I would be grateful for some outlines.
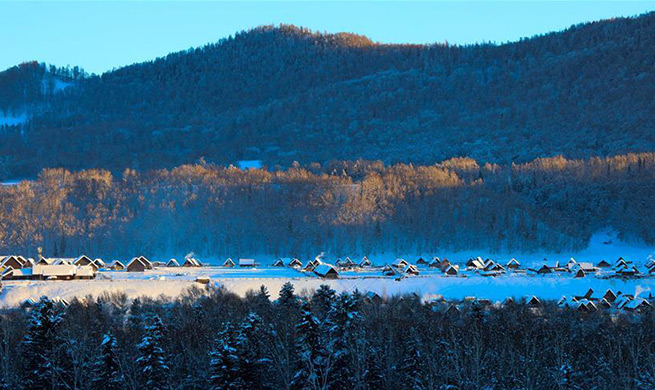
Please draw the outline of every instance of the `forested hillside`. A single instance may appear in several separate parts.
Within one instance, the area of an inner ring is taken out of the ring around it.
[[[561,154],[571,159],[655,150],[655,12],[634,18],[608,20],[573,27],[565,31],[501,45],[485,44],[461,47],[445,44],[423,45],[383,45],[353,34],[321,34],[290,26],[257,28],[197,49],[180,52],[145,63],[132,65],[98,76],[87,76],[78,69],[66,75],[76,82],[46,98],[33,93],[38,68],[22,66],[0,73],[0,111],[26,112],[30,120],[21,126],[3,126],[0,136],[0,178],[32,177],[44,167],[103,168],[119,174],[125,167],[139,170],[168,168],[197,161],[202,156],[206,162],[224,164],[246,159],[259,159],[269,166],[361,158],[389,163],[408,162],[431,164],[455,156],[469,156],[479,161],[505,164]]]
[[[35,257],[37,246],[50,256],[70,256],[82,253],[106,257],[128,257],[138,253],[154,259],[164,259],[193,251],[202,257],[258,255],[295,256],[305,260],[322,251],[339,256],[423,253],[439,254],[442,250],[485,249],[496,251],[567,250],[585,248],[591,234],[601,229],[614,228],[622,239],[655,242],[655,154],[649,153],[570,161],[558,156],[515,165],[478,164],[475,160],[460,158],[429,166],[360,161],[296,166],[284,171],[242,170],[204,163],[162,170],[139,172],[129,168],[117,176],[103,169],[72,172],[62,169],[45,169],[36,180],[0,188],[0,247],[7,253],[20,253]]]

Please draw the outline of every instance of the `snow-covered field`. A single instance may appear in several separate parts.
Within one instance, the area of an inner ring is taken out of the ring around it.
[[[469,296],[499,301],[511,296],[517,298],[534,295],[547,299],[558,299],[562,296],[583,295],[590,287],[597,291],[604,291],[609,288],[616,292],[633,293],[640,291],[655,291],[655,277],[647,276],[636,279],[605,278],[591,275],[577,279],[568,274],[558,275],[530,275],[509,273],[499,277],[483,277],[471,272],[462,271],[458,277],[445,276],[440,271],[421,266],[419,276],[410,276],[398,281],[391,277],[384,277],[379,268],[342,272],[338,280],[324,280],[311,273],[304,273],[291,268],[271,267],[272,259],[257,259],[263,265],[255,268],[229,268],[214,266],[195,268],[171,268],[163,267],[141,273],[132,273],[121,271],[101,271],[95,280],[51,281],[3,281],[3,290],[0,294],[0,307],[17,306],[29,298],[37,300],[43,295],[68,299],[90,295],[97,296],[107,292],[122,292],[131,298],[142,296],[156,297],[160,296],[175,297],[193,285],[202,286],[194,281],[200,276],[208,276],[213,284],[220,285],[242,296],[249,290],[256,290],[262,285],[267,286],[273,300],[284,283],[290,281],[299,293],[312,291],[322,284],[328,284],[337,291],[374,291],[384,298],[395,294],[416,293],[425,300],[440,294],[447,299],[459,299]],[[522,264],[522,268],[541,264],[545,256],[549,261],[564,260],[573,257],[577,260],[596,263],[602,259],[613,262],[620,256],[632,261],[644,272],[643,263],[654,253],[655,248],[642,245],[628,245],[605,235],[596,235],[587,250],[569,254],[546,254],[542,253],[522,255],[498,254],[487,256],[503,264],[512,257],[516,257]],[[466,252],[441,254],[442,258],[447,257],[452,261],[462,264],[472,255],[485,257],[484,252]],[[391,263],[396,256],[370,256],[376,265]],[[418,259],[418,255],[404,257],[413,264]],[[603,244],[611,240],[613,244]]]

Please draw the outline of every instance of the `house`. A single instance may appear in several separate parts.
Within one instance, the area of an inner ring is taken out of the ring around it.
[[[466,267],[469,269],[484,269],[485,265],[481,258],[477,257],[479,258],[470,258],[466,263]]]
[[[442,271],[448,268],[451,264],[451,262],[446,258],[444,258],[440,263],[440,267]]]
[[[571,270],[577,263],[575,259],[572,258],[571,257],[563,267],[569,270]],[[561,267],[561,266],[558,261],[558,266]]]
[[[32,270],[32,276],[34,279],[51,280],[61,280],[84,279],[91,279],[95,278],[96,272],[95,266],[87,265],[78,266],[73,264],[36,264]]]
[[[574,277],[576,278],[580,278],[585,277],[585,273],[583,269],[579,267],[575,273]]]
[[[615,294],[611,289],[608,289],[603,296],[602,300],[603,299],[607,300],[609,303],[613,303],[616,299],[618,295],[619,294]]]
[[[630,311],[641,311],[643,310],[652,308],[652,305],[646,299],[639,297],[635,297],[635,298],[626,303],[622,308],[625,310]]]
[[[598,268],[593,265],[593,263],[589,262],[580,262],[575,264],[569,269],[575,272],[578,268],[582,270],[586,273],[593,273],[599,270],[598,269]]]
[[[73,258],[72,264],[79,266],[87,266],[93,264],[94,267],[97,267],[94,263],[92,259],[85,255],[81,255],[74,259]]]
[[[141,256],[139,257],[135,257],[127,264],[126,268],[128,272],[144,272],[145,270],[152,269],[152,266],[148,260]]]
[[[387,264],[382,269],[382,273],[386,276],[395,276],[396,274],[395,268]]]
[[[410,275],[419,275],[419,271],[416,265],[409,264],[405,269],[405,274]]]
[[[14,269],[14,268],[9,267],[4,270],[2,274],[1,279],[6,280],[28,280],[33,278],[32,273],[32,268],[18,268]]]
[[[242,267],[255,267],[256,263],[255,264],[255,259],[249,259],[241,258],[237,261],[239,261],[239,266]]]
[[[484,271],[489,271],[504,272],[506,271],[504,267],[502,265],[491,260],[490,260],[485,264]]]
[[[444,271],[444,272],[446,275],[455,276],[459,273],[458,272],[459,267],[456,265],[449,265]]]
[[[123,270],[125,269],[125,265],[121,262],[117,260],[110,264],[109,269],[112,270],[118,271]]]
[[[343,260],[339,260],[337,261],[337,265],[341,267],[353,267],[356,265],[353,260],[349,257],[347,257]]]
[[[317,260],[311,260],[306,264],[304,268],[301,269],[304,271],[311,272],[315,271],[313,270],[321,263]],[[298,263],[300,263],[299,260]],[[293,267],[296,268],[298,267]]]
[[[429,267],[432,268],[440,268],[441,266],[441,261],[439,257],[434,257],[429,264]]]
[[[616,275],[622,277],[631,277],[639,275],[640,273],[637,268],[633,265],[629,267],[624,267],[617,270],[615,272]]]
[[[393,266],[399,268],[405,268],[408,264],[409,263],[405,260],[401,258],[397,258],[392,265]]]
[[[295,258],[293,258],[288,264],[288,266],[295,268],[300,268],[302,267],[302,263],[299,259]]]
[[[510,269],[516,269],[520,268],[520,264],[519,261],[514,258],[512,258],[506,263],[506,267]]]
[[[18,255],[9,255],[7,256],[0,256],[1,260],[0,261],[0,267],[18,269],[23,268],[28,268],[29,264],[27,260],[23,257]]]
[[[553,272],[550,266],[544,264],[537,270],[536,271],[537,274],[549,274]]]
[[[192,256],[186,256],[185,259],[184,264],[183,262],[182,267],[202,267],[202,265],[199,260]]]
[[[370,260],[365,256],[364,256],[361,261],[360,260],[359,266],[363,268],[366,267],[372,267],[372,264]]]
[[[272,266],[277,267],[283,267],[289,265],[291,261],[291,258],[287,257],[285,258],[277,258],[272,265]]]
[[[416,265],[422,265],[420,266],[427,265],[428,265],[428,262],[424,259],[422,257],[418,257],[420,258],[416,261]]]
[[[234,261],[230,258],[227,258],[223,264],[224,267],[234,267],[235,265]]]
[[[101,259],[99,258],[97,258],[93,260],[93,264],[95,264],[97,270],[98,269],[104,268],[106,267],[106,263]]]
[[[604,259],[599,262],[598,261],[597,267],[600,268],[608,268],[612,265]]]
[[[171,258],[167,264],[166,263],[166,267],[180,267],[180,264],[178,262],[175,258]]]
[[[325,279],[337,279],[338,277],[338,273],[334,266],[331,265],[326,263],[323,263],[319,265],[314,269],[314,273],[318,276]]]
[[[527,306],[532,307],[541,307],[542,305],[541,301],[535,296],[534,295],[526,302]]]
[[[505,299],[502,304],[505,306],[513,305],[515,303],[514,298],[510,296]]]

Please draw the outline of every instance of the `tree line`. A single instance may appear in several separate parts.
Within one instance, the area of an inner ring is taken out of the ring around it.
[[[622,240],[655,243],[653,203],[654,199],[655,153],[646,153],[576,160],[554,157],[513,165],[479,164],[471,158],[457,158],[426,166],[407,164],[386,165],[379,161],[333,161],[327,164],[294,165],[288,169],[240,169],[201,162],[168,170],[137,171],[129,168],[118,178],[108,171],[94,169],[72,172],[65,169],[44,169],[35,180],[0,187],[0,247],[5,254],[16,253],[35,257],[40,246],[45,256],[72,256],[82,254],[109,259],[144,255],[155,260],[181,256],[192,251],[202,257],[268,255],[312,258],[322,250],[337,256],[369,256],[381,253],[438,255],[441,250],[478,249],[488,251],[567,251],[585,248],[591,235],[602,229],[614,229]]]
[[[119,294],[75,300],[65,307],[44,297],[33,306],[2,311],[0,315],[0,380],[5,389],[214,389],[505,389],[652,389],[655,384],[655,361],[652,346],[655,340],[654,313],[612,315],[605,311],[585,313],[559,308],[551,301],[538,308],[528,307],[523,299],[500,307],[469,303],[453,311],[448,304],[424,304],[414,295],[378,299],[356,292],[338,294],[327,285],[299,295],[288,282],[273,302],[264,286],[242,298],[218,287],[192,288],[175,300],[137,299],[131,302]]]

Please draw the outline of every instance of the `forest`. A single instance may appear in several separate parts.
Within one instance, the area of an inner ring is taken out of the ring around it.
[[[192,288],[174,301],[145,299],[130,301],[118,294],[75,300],[66,305],[45,298],[33,305],[0,313],[0,376],[4,389],[148,389],[250,389],[426,389],[490,389],[651,389],[655,387],[655,325],[654,312],[615,314],[604,311],[583,313],[546,302],[540,307],[528,307],[522,299],[499,306],[469,303],[454,311],[447,303],[425,304],[413,295],[378,298],[356,292],[338,294],[325,284],[314,291],[296,292],[289,282],[282,287],[278,299],[272,302],[265,287],[241,297],[218,287]]]
[[[226,165],[241,160],[263,160],[268,166],[340,160],[382,160],[385,164],[412,163],[427,165],[456,156],[468,156],[484,164],[524,163],[540,157],[561,155],[572,159],[655,151],[655,71],[655,12],[636,17],[613,19],[573,26],[567,30],[501,44],[489,43],[461,46],[441,42],[429,45],[381,44],[359,35],[322,33],[287,25],[258,27],[206,45],[92,76],[77,68],[57,68],[31,61],[0,73],[0,115],[27,116],[24,125],[0,125],[0,179],[33,178],[44,168],[60,167],[73,170],[99,168],[118,174],[128,168],[144,171],[195,163],[201,156],[209,163]]]
[[[61,168],[44,169],[35,180],[0,186],[0,246],[5,254],[15,253],[36,258],[40,246],[45,256],[80,256],[128,259],[138,254],[159,261],[193,252],[206,258],[270,255],[311,259],[322,251],[335,256],[371,256],[380,253],[438,255],[440,250],[480,249],[486,251],[567,251],[585,248],[591,235],[603,229],[613,229],[621,240],[655,244],[655,210],[650,206],[655,203],[655,152],[583,159],[545,158],[509,165],[481,164],[470,158],[454,158],[432,165],[395,164],[387,165],[380,161],[332,161],[326,164],[293,164],[289,169],[241,169],[203,162],[167,169],[144,171],[126,169],[120,176],[98,169],[71,171]]]

